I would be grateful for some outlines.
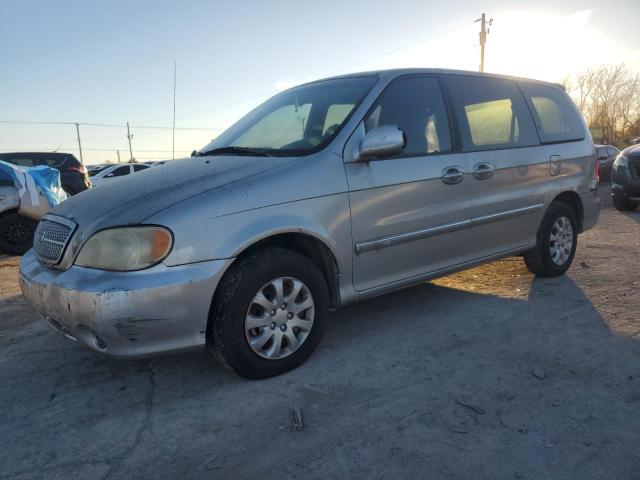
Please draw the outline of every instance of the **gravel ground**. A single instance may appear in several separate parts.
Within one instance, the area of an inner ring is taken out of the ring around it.
[[[114,360],[86,350],[49,330],[20,296],[16,281],[18,259],[0,257],[0,478],[31,479],[319,478],[542,479],[640,479],[640,213],[622,215],[607,205],[596,228],[581,236],[575,262],[567,275],[556,279],[533,279],[519,258],[504,260],[336,311],[323,342],[310,360],[294,372],[266,381],[248,381],[226,372],[200,353],[138,361]]]

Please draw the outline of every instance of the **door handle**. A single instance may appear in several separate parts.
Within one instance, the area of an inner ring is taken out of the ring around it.
[[[479,163],[474,166],[473,174],[476,179],[481,180],[487,179],[491,177],[495,171],[495,167],[489,163]]]
[[[449,185],[456,184],[462,182],[464,175],[464,169],[459,166],[450,166],[443,169],[441,176],[442,182]]]

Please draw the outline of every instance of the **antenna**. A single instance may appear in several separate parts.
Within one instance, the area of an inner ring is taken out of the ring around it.
[[[175,129],[176,107],[176,78],[177,68],[177,64],[174,60],[174,77],[173,100],[173,115],[172,138],[172,159],[175,159]]]

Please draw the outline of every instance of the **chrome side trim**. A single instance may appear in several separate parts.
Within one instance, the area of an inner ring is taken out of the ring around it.
[[[434,236],[442,234],[449,233],[474,226],[485,224],[539,211],[544,207],[543,203],[533,205],[529,206],[465,220],[418,230],[410,232],[355,243],[355,250],[356,254],[388,247]]]
[[[533,213],[540,210],[544,207],[543,203],[533,205],[529,206],[511,210],[500,212],[495,214],[478,217],[471,219],[472,226],[480,225],[502,220],[514,217],[525,214]]]
[[[431,227],[407,233],[380,238],[356,243],[355,250],[357,254],[372,250],[383,248],[420,239],[426,238],[437,235],[451,232],[467,228],[471,225],[471,220],[465,220],[457,222]]]

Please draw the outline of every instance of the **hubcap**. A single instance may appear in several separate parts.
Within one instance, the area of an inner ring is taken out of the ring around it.
[[[550,239],[550,252],[552,260],[556,265],[561,266],[565,264],[571,255],[573,244],[573,229],[571,223],[567,217],[561,217],[556,220],[551,230]]]
[[[254,296],[249,306],[245,319],[245,335],[250,348],[260,357],[268,359],[282,359],[292,354],[304,343],[312,329],[315,313],[315,305],[309,289],[303,282],[291,277],[279,277],[265,284]]]

